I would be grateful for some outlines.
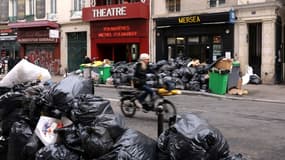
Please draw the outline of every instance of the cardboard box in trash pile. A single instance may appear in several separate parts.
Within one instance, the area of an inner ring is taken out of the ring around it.
[[[220,60],[215,64],[215,66],[214,67],[218,69],[225,70],[231,70],[232,66],[232,61],[233,63],[232,59],[224,58]]]

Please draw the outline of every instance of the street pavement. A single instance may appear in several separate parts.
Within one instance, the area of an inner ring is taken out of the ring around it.
[[[237,100],[241,100],[258,101],[263,102],[280,103],[285,104],[285,85],[283,84],[261,84],[257,85],[251,84],[247,84],[242,87],[242,88],[247,90],[249,94],[243,95],[229,95],[231,94],[220,95],[207,92],[201,92],[184,90],[183,89],[182,94],[189,95],[199,95],[217,97],[221,98]],[[64,79],[64,77],[60,75],[56,75],[58,76],[52,76],[52,81],[54,82],[58,82],[63,79]],[[96,85],[96,87],[115,87],[110,85],[98,84],[100,85]],[[0,75],[0,79],[1,79],[6,75]]]

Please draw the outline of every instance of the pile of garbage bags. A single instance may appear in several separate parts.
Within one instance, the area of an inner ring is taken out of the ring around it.
[[[92,89],[93,85],[91,80],[74,75],[68,77],[57,83],[46,82],[42,83],[37,80],[14,85],[13,87],[0,87],[0,160],[61,160],[65,159],[80,160],[180,160],[189,159],[194,160],[198,159],[213,160],[245,160],[241,154],[230,155],[229,147],[226,140],[220,132],[209,124],[204,120],[191,113],[183,114],[177,116],[175,122],[170,128],[166,130],[155,140],[147,136],[140,132],[125,126],[125,122],[122,116],[114,113],[109,101],[103,98],[94,95]]]
[[[146,83],[150,86],[154,88],[158,88],[167,85],[177,89],[194,90],[192,91],[208,90],[208,70],[215,64],[201,64],[196,62],[199,60],[194,60],[188,59],[181,57],[177,57],[176,59],[172,59],[168,61],[164,60],[161,60],[155,63],[150,64],[150,69],[154,72],[148,74]],[[131,81],[134,74],[134,70],[135,64],[134,62],[129,63],[123,62],[116,62],[112,67],[111,74],[112,72],[113,83],[117,85],[131,85]]]
[[[10,88],[1,88],[0,105],[0,159],[15,160],[39,160],[43,159],[56,160],[63,159],[82,160],[99,159],[106,160],[117,159],[156,160],[156,141],[135,130],[126,128],[124,120],[121,116],[114,113],[109,101],[91,94],[93,85],[91,79],[85,79],[79,76],[69,76],[59,82],[54,84],[48,83],[41,84],[40,81],[21,83]]]

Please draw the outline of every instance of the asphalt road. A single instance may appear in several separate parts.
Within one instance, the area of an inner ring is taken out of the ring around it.
[[[167,97],[169,99],[175,104],[179,113],[191,112],[198,115],[220,130],[229,143],[231,152],[243,154],[248,160],[284,160],[285,154],[285,108],[284,104],[248,101],[221,99],[212,97],[198,96],[181,95],[177,96]],[[157,138],[157,123],[155,114],[151,112],[147,113],[137,112],[134,118],[125,118],[127,127],[138,130],[155,139]],[[110,100],[113,108],[116,113],[121,114],[119,106],[119,99],[118,90],[113,88],[103,88],[97,87],[94,94]]]

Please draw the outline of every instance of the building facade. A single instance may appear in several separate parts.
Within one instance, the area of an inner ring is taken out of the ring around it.
[[[49,69],[53,73],[58,73],[62,68],[71,71],[78,69],[86,55],[97,60],[109,59],[113,61],[135,61],[140,53],[150,53],[152,61],[173,58],[180,56],[199,59],[203,62],[211,63],[220,57],[229,56],[240,61],[242,74],[247,73],[247,66],[251,66],[254,73],[259,75],[265,83],[275,83],[284,82],[285,72],[284,40],[285,36],[285,6],[283,0],[153,0],[46,0],[1,0],[0,25],[0,47],[2,55],[19,56],[28,56],[31,61]]]
[[[153,21],[153,25],[151,45],[156,60],[174,58],[178,56],[183,56],[191,58],[196,58],[203,62],[211,63],[220,57],[229,57],[234,58],[240,61],[242,74],[247,73],[247,66],[251,66],[255,74],[259,75],[262,79],[264,83],[278,83],[284,81],[284,49],[283,45],[284,41],[284,4],[277,0],[202,0],[198,1],[180,0],[158,0],[152,2],[153,6],[153,12],[152,17]]]
[[[141,0],[126,0],[118,1],[112,0],[108,1],[102,0],[96,0],[93,5],[89,5],[91,6],[83,9],[83,21],[91,23],[90,24],[91,52],[93,57],[99,60],[109,59],[115,62],[120,61],[127,61],[129,62],[137,60],[139,54],[143,52],[149,53],[149,1],[147,0],[139,1]]]
[[[47,16],[50,10],[52,5],[56,5],[54,0],[47,1],[43,0],[16,0],[8,1],[3,0],[9,5],[6,9],[8,14],[8,27],[17,34],[17,38],[16,42],[19,47],[12,56],[17,57],[22,57],[27,56],[29,61],[43,67],[48,69],[52,73],[58,73],[60,64],[60,49],[59,28],[59,24],[54,21],[50,21]],[[50,35],[53,33],[54,37]]]
[[[91,57],[90,33],[90,26],[88,22],[82,22],[82,8],[89,4],[82,0],[58,0],[57,2],[58,6],[58,10],[56,16],[57,21],[60,25],[60,34],[61,44],[60,48],[62,69],[67,69],[68,73],[69,72],[79,69],[80,64],[82,64],[85,56]]]

